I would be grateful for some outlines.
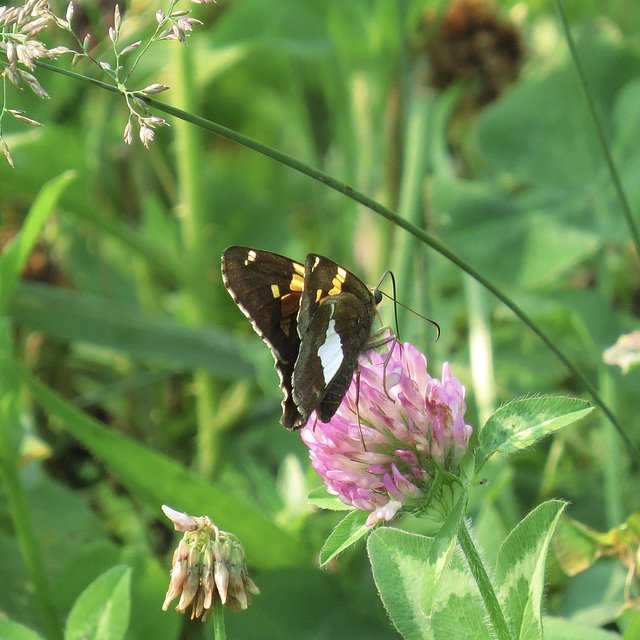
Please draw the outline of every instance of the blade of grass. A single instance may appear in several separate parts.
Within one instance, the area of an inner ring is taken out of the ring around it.
[[[417,86],[411,97],[408,121],[406,127],[404,146],[405,150],[404,170],[400,187],[398,215],[419,226],[424,217],[424,180],[427,173],[429,145],[424,141],[428,139],[427,133],[433,110],[433,102],[424,88]],[[394,253],[393,270],[397,278],[399,290],[399,299],[412,308],[416,308],[417,292],[428,290],[423,281],[411,275],[415,272],[415,265],[418,241],[414,236],[403,234],[399,239]],[[399,327],[404,326],[407,312],[402,306],[397,309]],[[420,312],[425,311],[422,304]]]
[[[61,289],[35,284],[20,284],[9,308],[9,315],[16,324],[39,330],[62,340],[81,341],[124,352],[134,357],[155,358],[187,368],[203,368],[224,380],[235,380],[239,377],[250,377],[255,375],[253,368],[243,355],[234,337],[212,329],[181,326],[164,318],[147,316],[133,312],[128,308],[104,299]]]
[[[20,419],[20,392],[17,380],[10,370],[0,367],[0,474],[19,548],[33,588],[36,607],[39,611],[42,625],[47,637],[58,640],[62,638],[61,626],[53,603],[53,598],[46,574],[44,562],[37,538],[18,466],[22,431]],[[74,175],[70,170],[45,183],[36,197],[24,221],[21,230],[0,256],[0,314],[2,318],[0,330],[0,353],[5,356],[12,351],[12,340],[8,322],[5,316],[23,269],[36,243],[44,225],[53,212],[59,197]]]
[[[111,236],[117,239],[144,259],[167,285],[171,287],[176,287],[184,284],[185,274],[181,267],[174,258],[138,233],[127,224],[115,217],[106,216],[97,211],[84,210],[81,215],[82,219],[88,221],[97,228],[101,229]]]
[[[0,258],[0,316],[4,316],[21,273],[45,223],[52,213],[59,197],[74,175],[73,171],[68,171],[46,183],[36,197],[25,219],[20,231],[9,245],[4,249]]]
[[[20,459],[20,448],[23,431],[20,416],[22,410],[19,383],[11,369],[0,366],[0,478],[22,560],[27,571],[33,592],[35,607],[39,611],[42,627],[48,639],[62,640],[61,624],[53,604],[54,600],[45,570],[45,562],[38,542],[28,501],[18,466]],[[7,357],[13,348],[9,323],[3,318],[0,322],[0,358]]]

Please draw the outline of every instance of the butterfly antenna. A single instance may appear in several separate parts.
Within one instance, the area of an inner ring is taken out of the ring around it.
[[[394,302],[394,309],[396,321],[397,326],[397,306],[400,306],[422,319],[433,325],[437,329],[437,334],[435,342],[438,342],[441,332],[439,324],[433,320],[427,317],[422,315],[406,305],[402,303],[395,298],[395,280],[391,272],[386,272],[391,274],[393,285],[394,294],[393,297],[381,291],[380,292],[381,294]]]

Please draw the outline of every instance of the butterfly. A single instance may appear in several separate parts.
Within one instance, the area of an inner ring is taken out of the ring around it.
[[[328,422],[336,412],[349,387],[361,353],[389,341],[389,337],[380,337],[383,330],[373,331],[376,308],[383,296],[377,288],[371,290],[357,277],[328,258],[315,254],[307,254],[304,265],[276,253],[240,246],[230,246],[222,254],[222,275],[225,286],[240,309],[251,322],[255,330],[271,349],[283,394],[281,423],[288,429],[294,430],[304,426],[314,411],[321,422]]]

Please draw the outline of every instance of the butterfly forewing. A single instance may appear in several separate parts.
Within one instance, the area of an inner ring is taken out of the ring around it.
[[[321,301],[329,296],[334,296],[344,292],[352,293],[360,300],[369,300],[372,296],[371,292],[367,286],[354,275],[328,258],[315,254],[308,254],[305,261],[305,283],[303,295],[300,302],[300,309],[298,317],[298,331],[301,337],[307,332],[308,325],[319,306]]]
[[[295,424],[301,417],[291,395],[293,369],[299,352],[300,340],[297,329],[297,318],[301,294],[304,287],[304,266],[278,254],[234,245],[225,250],[222,257],[222,274],[224,283],[237,305],[249,319],[256,331],[272,350],[284,395],[282,424],[289,429],[296,428]]]

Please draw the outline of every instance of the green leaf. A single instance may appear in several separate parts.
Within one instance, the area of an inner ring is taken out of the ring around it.
[[[338,511],[349,511],[353,509],[353,507],[344,503],[336,496],[329,494],[326,489],[326,485],[323,485],[312,490],[308,493],[307,498],[308,503],[321,509],[324,509]]]
[[[544,640],[620,640],[620,635],[598,628],[591,627],[562,618],[546,616],[543,618],[544,636]],[[636,639],[640,636],[636,636]]]
[[[421,597],[421,607],[430,617],[433,613],[434,606],[438,598],[439,586],[442,582],[445,572],[449,569],[456,543],[458,532],[467,504],[467,493],[459,497],[458,502],[446,519],[434,537],[428,555],[425,559],[424,574],[422,580],[423,587]]]
[[[160,606],[164,599],[169,582],[169,570],[163,557],[161,562],[155,558],[143,557],[142,554],[134,560],[132,582],[132,608],[134,612],[130,622],[128,638],[135,640],[144,640],[148,638],[155,640],[174,640],[178,638],[183,616],[163,611]],[[128,555],[127,560],[132,556]],[[174,601],[174,606],[178,603]]]
[[[539,506],[525,517],[508,536],[502,545],[498,554],[495,577],[501,599],[505,607],[505,615],[515,631],[515,637],[519,640],[542,640],[542,600],[544,585],[546,556],[558,520],[566,505],[560,501],[549,501]]]
[[[428,639],[435,638],[428,615],[422,605],[423,593],[424,561],[430,552],[432,544],[432,539],[390,528],[382,528],[371,535],[367,545],[375,582],[386,609],[400,634],[407,639]]]
[[[576,81],[574,64],[564,49],[564,59],[539,66],[539,70],[527,75],[502,99],[495,102],[483,112],[478,129],[479,144],[484,154],[499,167],[525,182],[581,191],[599,183],[602,169],[602,156],[591,119]],[[590,89],[601,110],[605,128],[610,124],[609,118],[612,106],[621,88],[630,80],[638,76],[638,58],[626,43],[603,28],[590,28],[584,37],[578,38],[579,55],[589,80]],[[567,149],[571,149],[569,161],[567,157]]]
[[[24,221],[22,228],[9,246],[5,247],[0,256],[0,316],[5,315],[7,306],[12,295],[20,275],[35,244],[42,228],[48,218],[52,213],[59,197],[64,189],[74,176],[73,171],[68,171],[46,183],[36,197]]]
[[[518,399],[503,406],[490,417],[480,432],[478,450],[476,454],[476,472],[478,472],[488,458],[496,452],[508,454],[530,446],[539,439],[582,418],[592,410],[593,406],[581,399],[553,396]]]
[[[596,232],[588,229],[583,225],[566,222],[563,217],[567,217],[567,211],[556,208],[552,211],[516,211],[510,218],[486,219],[481,218],[448,236],[450,247],[492,280],[512,287],[527,288],[557,281],[562,275],[596,253],[603,242]],[[570,210],[570,203],[565,207]]]
[[[179,325],[166,319],[142,315],[112,301],[71,291],[40,285],[21,285],[17,290],[9,312],[14,322],[45,333],[59,339],[84,342],[124,352],[139,358],[155,358],[187,368],[203,368],[225,379],[233,379],[255,375],[253,368],[242,356],[236,340],[230,335],[207,328],[193,328]]]
[[[600,557],[598,562],[574,577],[565,587],[556,603],[555,612],[558,616],[571,619],[587,626],[600,627],[618,619],[621,614],[621,604],[625,599],[625,592],[628,588],[628,571],[618,559]]]
[[[228,640],[400,640],[387,618],[373,586],[369,580],[361,580],[353,571],[346,582],[339,577],[343,570],[325,571],[309,567],[261,573],[256,581],[261,592],[248,609],[235,615],[229,615],[225,611],[225,626]],[[197,623],[189,626],[196,632],[198,626],[206,628],[211,619],[204,625]],[[154,635],[138,636],[137,640],[155,640]],[[205,639],[213,640],[212,634]]]
[[[632,620],[630,625],[627,628],[623,637],[624,640],[640,640],[640,612],[638,612]]]
[[[5,618],[0,618],[0,637],[4,640],[43,640],[42,636],[39,635],[30,629],[22,625]]]
[[[129,625],[131,598],[131,568],[120,565],[110,569],[94,581],[80,596],[74,605],[69,614],[65,631],[65,640],[83,640],[89,638],[93,640],[119,640],[126,637],[126,633]]]
[[[353,510],[336,526],[326,541],[321,551],[320,558],[320,564],[324,565],[351,546],[371,531],[371,529],[365,525],[369,512]]]
[[[624,543],[626,524],[607,533],[600,533],[579,522],[572,519],[565,515],[559,521],[553,541],[553,548],[555,556],[563,571],[570,576],[574,576],[590,567],[600,556],[615,551],[616,545],[619,551]]]
[[[375,581],[386,609],[399,633],[408,640],[450,640],[454,638],[472,638],[476,640],[491,640],[486,621],[486,613],[475,584],[471,579],[468,569],[458,554],[453,554],[451,563],[447,570],[437,572],[438,583],[426,585],[425,581],[434,580],[434,572],[425,570],[425,559],[442,555],[437,551],[433,551],[433,539],[387,527],[382,527],[375,530],[368,539],[368,549]],[[435,592],[431,612],[425,610],[423,595],[428,588]]]
[[[260,50],[263,46],[268,51],[284,51],[289,56],[311,57],[315,60],[331,51],[331,42],[326,35],[326,19],[321,10],[311,5],[293,5],[285,0],[275,0],[268,8],[259,0],[252,0],[248,2],[235,4],[231,10],[225,13],[216,29],[214,42],[218,46],[225,44],[241,45],[246,43]]]
[[[259,508],[241,495],[231,494],[192,474],[177,462],[111,430],[81,412],[37,380],[21,367],[8,359],[0,359],[0,371],[4,370],[25,383],[36,401],[49,413],[59,418],[64,429],[101,460],[128,490],[151,505],[157,505],[158,513],[162,504],[195,515],[208,514],[220,528],[232,532],[240,538],[245,547],[248,563],[260,568],[271,568],[294,565],[308,560],[308,552],[300,541],[280,528],[262,514]]]

